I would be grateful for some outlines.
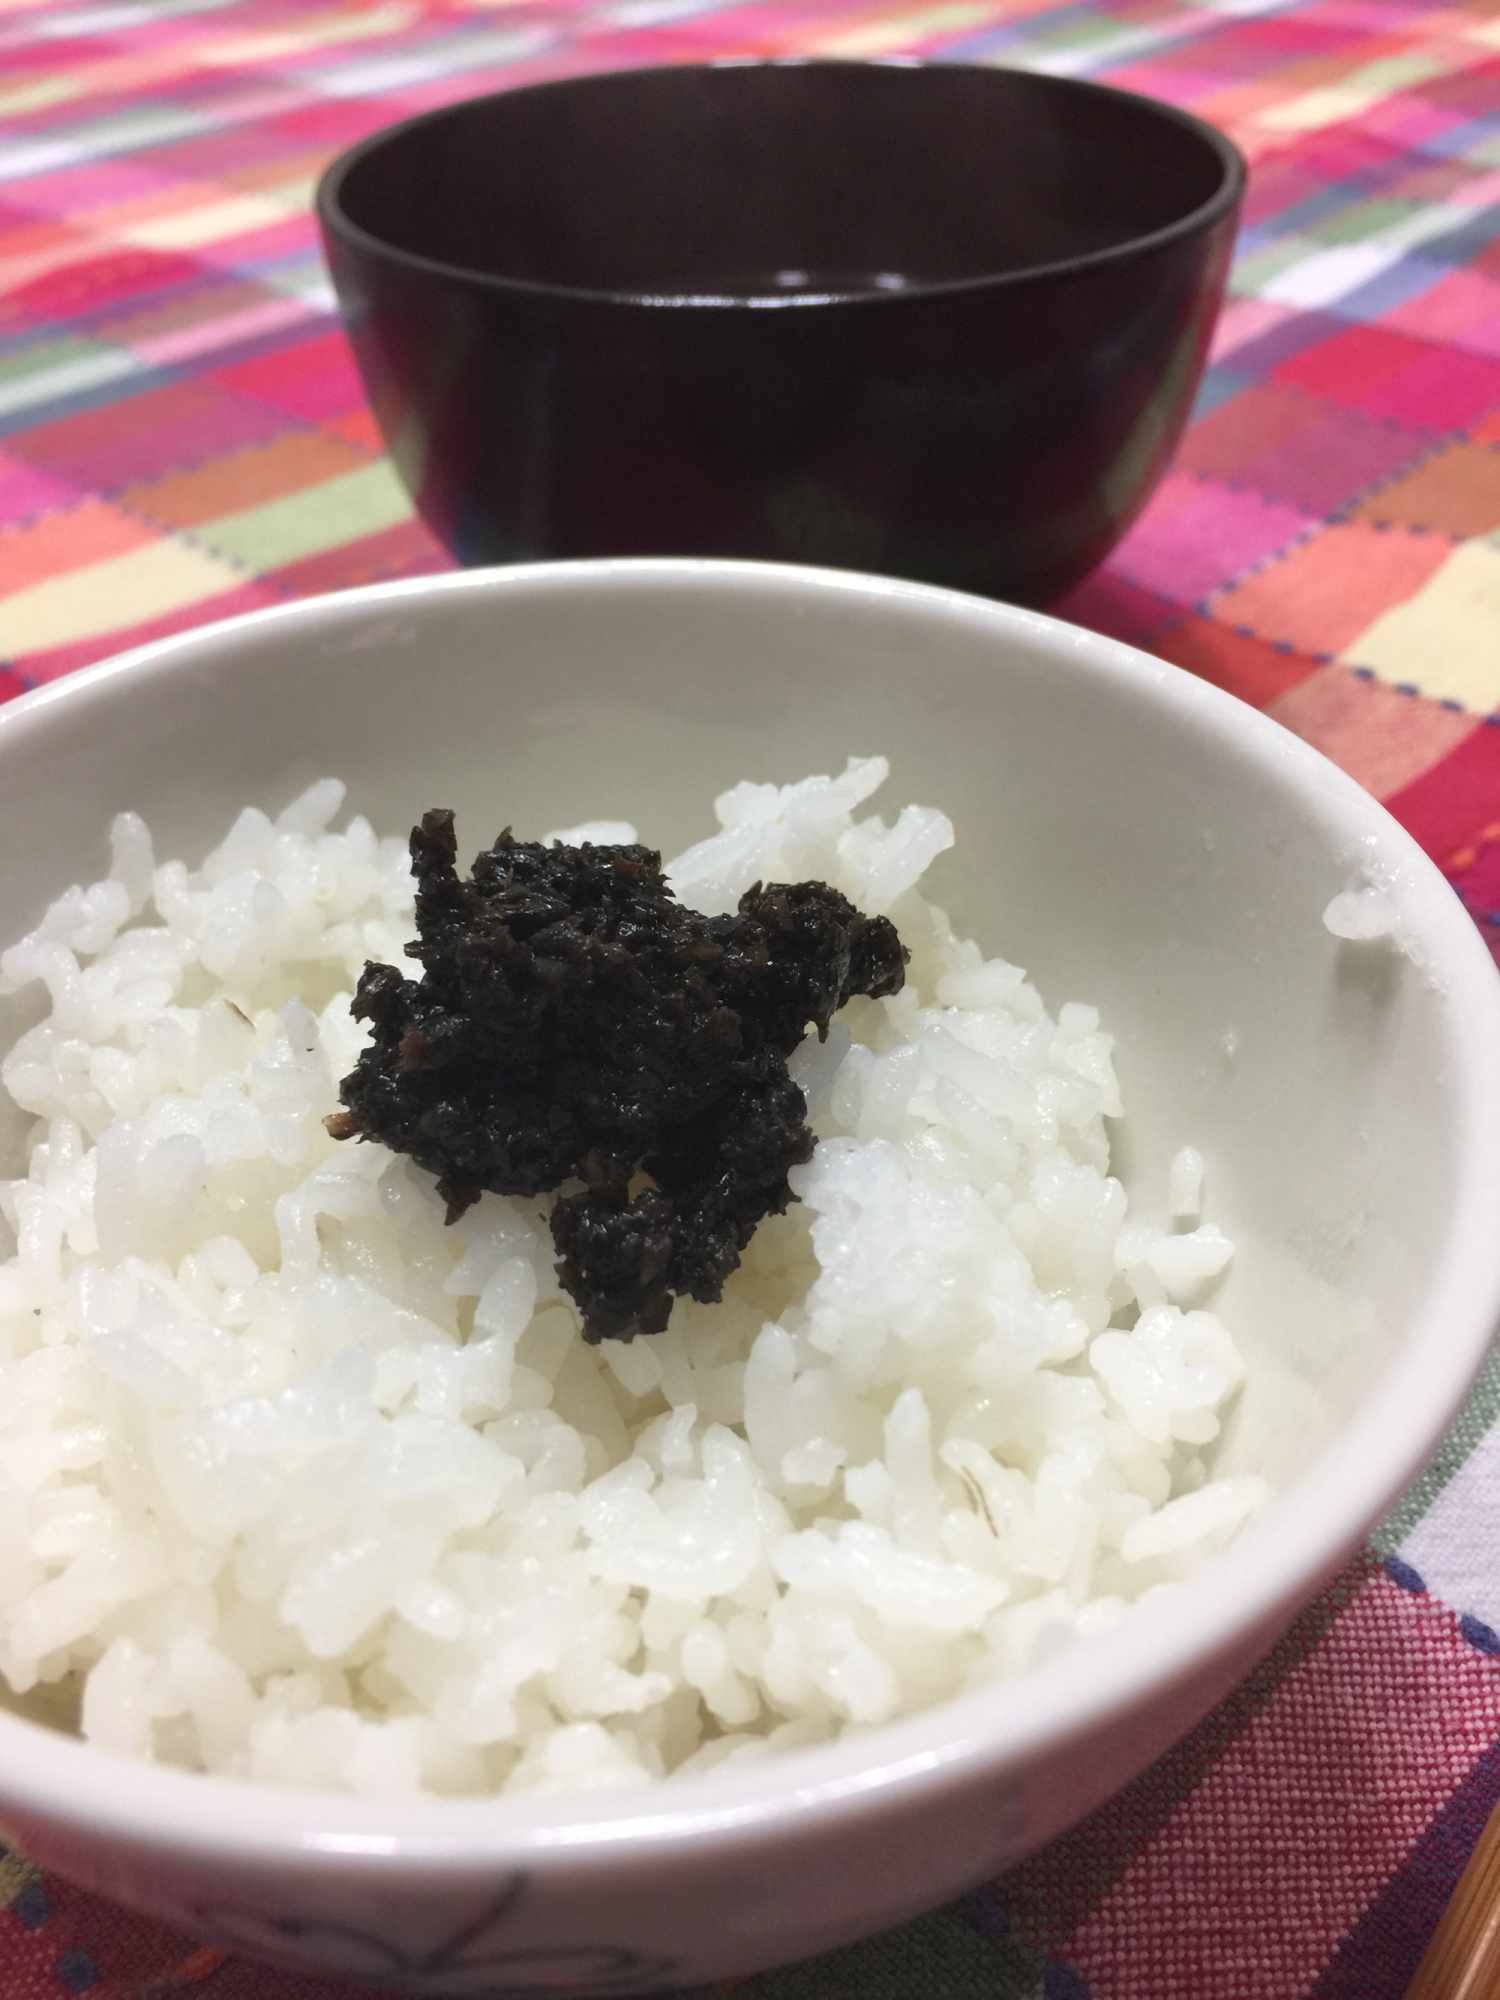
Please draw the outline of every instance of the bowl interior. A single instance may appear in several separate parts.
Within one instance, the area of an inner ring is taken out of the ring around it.
[[[147,815],[161,854],[201,855],[242,802],[277,810],[311,779],[335,772],[382,831],[403,831],[429,805],[456,808],[461,848],[471,854],[508,824],[524,837],[587,818],[627,818],[667,853],[710,831],[713,795],[744,776],[783,782],[876,751],[892,757],[885,811],[914,798],[949,811],[959,839],[928,880],[961,929],[1032,971],[1051,1010],[1072,999],[1097,1004],[1116,1036],[1128,1114],[1117,1132],[1116,1163],[1144,1220],[1165,1221],[1167,1164],[1192,1142],[1207,1160],[1207,1212],[1240,1246],[1218,1304],[1252,1362],[1250,1383],[1218,1454],[1221,1469],[1252,1468],[1289,1487],[1370,1398],[1432,1299],[1475,1191],[1472,1079],[1498,1021],[1493,974],[1458,904],[1399,829],[1349,781],[1263,719],[1188,677],[1031,614],[875,580],[736,565],[600,565],[479,574],[335,599],[166,643],[137,668],[110,669],[0,717],[0,938],[19,935],[64,885],[103,873],[110,815],[131,808]],[[1321,923],[1329,898],[1374,871],[1401,907],[1412,951],[1341,945]]]
[[[332,170],[324,211],[396,250],[495,279],[630,296],[800,298],[903,290],[1013,273],[1108,250],[1171,227],[1233,198],[1239,179],[1233,148],[1195,120],[1140,98],[1064,79],[959,65],[776,62],[664,68],[567,80],[470,101],[377,135]]]

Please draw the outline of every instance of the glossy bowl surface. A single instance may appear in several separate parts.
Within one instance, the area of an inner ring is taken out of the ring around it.
[[[428,523],[464,563],[633,554],[770,558],[878,570],[1029,602],[1048,601],[1100,560],[1145,502],[1187,417],[1220,303],[1243,185],[1241,158],[1221,133],[1172,107],[1089,83],[984,66],[794,61],[673,66],[550,82],[449,106],[372,135],[329,167],[316,203],[333,276],[370,399],[398,466]]]
[[[825,1949],[947,1899],[1060,1832],[1159,1755],[1244,1673],[1424,1462],[1483,1355],[1500,1305],[1500,981],[1454,893],[1401,829],[1355,784],[1267,718],[1170,666],[1031,612],[899,582],[777,566],[651,561],[505,569],[412,580],[276,608],[162,641],[0,708],[0,939],[19,935],[63,886],[101,873],[114,812],[143,811],[163,853],[201,854],[244,802],[276,811],[317,775],[344,775],[353,808],[396,830],[440,800],[473,829],[626,816],[669,852],[706,830],[713,794],[746,775],[783,782],[876,750],[893,759],[888,799],[941,804],[958,832],[932,883],[960,926],[1031,970],[1049,1004],[1096,1002],[1114,1033],[1127,1106],[1114,1161],[1145,1218],[1164,1213],[1167,1164],[1185,1141],[1204,1153],[1211,1213],[1238,1245],[1219,1301],[1251,1370],[1216,1465],[1267,1473],[1279,1496],[1227,1551],[1172,1596],[1023,1677],[830,1746],[647,1792],[489,1801],[341,1798],[142,1767],[0,1710],[0,1822],[37,1861],[207,1939],[304,1967],[436,1996],[601,1995],[694,1984]],[[1401,945],[1341,944],[1321,922],[1329,898],[1360,880],[1378,880],[1398,911]]]

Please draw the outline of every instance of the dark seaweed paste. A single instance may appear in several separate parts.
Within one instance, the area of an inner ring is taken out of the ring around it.
[[[889,995],[903,986],[905,953],[889,919],[865,917],[826,883],[755,885],[732,915],[705,917],[676,903],[655,852],[643,846],[540,845],[501,835],[464,880],[457,871],[453,813],[434,809],[412,833],[418,939],[405,949],[423,968],[418,981],[385,964],[366,964],[352,1010],[371,1023],[371,1043],[339,1090],[344,1109],[326,1121],[334,1136],[376,1138],[435,1174],[452,1223],[485,1191],[526,1197],[581,1182],[556,1202],[551,1219],[561,1281],[581,1310],[586,1339],[628,1338],[665,1327],[674,1294],[715,1302],[760,1219],[789,1205],[788,1171],[814,1150],[804,1098],[786,1065],[811,1023],[824,1035],[832,1014],[854,994]]]

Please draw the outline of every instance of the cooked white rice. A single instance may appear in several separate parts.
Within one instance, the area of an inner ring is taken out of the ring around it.
[[[110,877],[68,892],[0,963],[6,989],[45,981],[52,1009],[5,1057],[2,1078],[33,1124],[27,1177],[0,1187],[17,1250],[0,1274],[0,1669],[17,1695],[72,1691],[85,1737],[131,1755],[288,1783],[362,1791],[513,1792],[635,1783],[827,1739],[1015,1671],[1112,1622],[1219,1548],[1264,1494],[1257,1478],[1208,1479],[1202,1455],[1242,1374],[1234,1342],[1199,1300],[1232,1248],[1199,1214],[1204,1163],[1184,1148],[1162,1193],[1176,1232],[1132,1223],[1109,1167],[1104,1118],[1120,1114],[1109,1039],[1083,1004],[1050,1018],[1024,973],[959,939],[913,884],[953,834],[941,813],[909,806],[892,827],[854,813],[887,772],[874,758],[785,789],[745,783],[717,801],[722,831],[672,866],[684,902],[723,911],[756,879],[823,878],[894,922],[913,953],[905,992],[852,1006],[794,1059],[821,1140],[791,1211],[762,1225],[719,1306],[680,1301],[662,1335],[588,1347],[555,1277],[545,1201],[486,1197],[450,1229],[428,1176],[376,1145],[334,1145],[322,1126],[363,1039],[348,998],[367,957],[398,961],[413,924],[405,848],[357,818],[333,834],[343,786],[320,783],[273,821],[247,810],[199,871],[155,859],[140,819],[117,820]]]

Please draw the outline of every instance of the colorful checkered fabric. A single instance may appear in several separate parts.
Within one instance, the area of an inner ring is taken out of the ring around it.
[[[1242,254],[1194,425],[1147,514],[1106,566],[1059,608],[1227,687],[1314,743],[1383,800],[1446,870],[1490,938],[1500,937],[1500,15],[1500,0],[943,0],[907,7],[863,0],[155,0],[0,0],[0,691],[9,695],[148,637],[275,600],[447,566],[383,459],[334,311],[307,206],[315,176],[334,151],[389,119],[484,89],[585,69],[753,52],[863,56],[909,52],[1104,77],[1196,109],[1234,134],[1254,165]],[[1422,1482],[1362,1557],[1219,1712],[1087,1825],[962,1904],[843,1953],[744,1982],[744,2000],[1398,2000],[1500,1784],[1500,1368],[1494,1366]],[[0,1996],[7,2000],[204,1994],[210,2000],[328,2000],[328,1984],[269,1972],[116,1911],[10,1854],[0,1860]]]

